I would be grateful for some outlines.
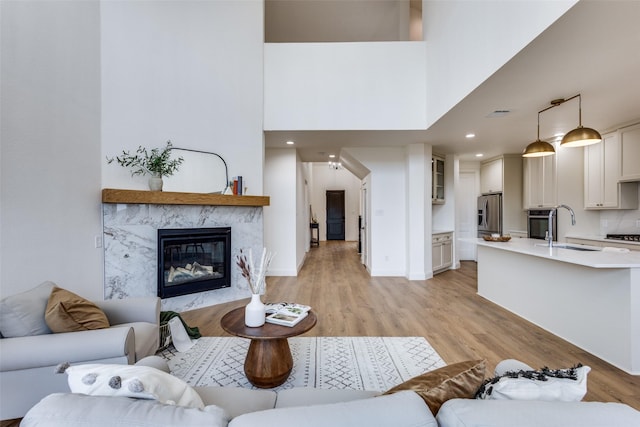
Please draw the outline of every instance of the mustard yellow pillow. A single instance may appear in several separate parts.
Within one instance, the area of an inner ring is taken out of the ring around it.
[[[45,320],[48,326],[54,333],[69,332],[107,328],[110,326],[106,316],[102,310],[93,303],[67,290],[58,287],[54,287],[49,297],[45,312]]]
[[[485,372],[485,360],[476,360],[461,362],[450,365],[422,374],[392,388],[383,394],[389,394],[405,390],[411,390],[420,395],[435,416],[443,403],[450,399],[457,398],[473,398],[476,392],[483,383]]]

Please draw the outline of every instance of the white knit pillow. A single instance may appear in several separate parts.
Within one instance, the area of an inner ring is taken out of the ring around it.
[[[591,369],[589,366],[575,367],[576,379],[566,378],[559,378],[548,376],[544,381],[528,378],[521,376],[515,377],[503,376],[487,382],[483,385],[484,389],[477,397],[483,399],[506,400],[530,400],[553,401],[579,401],[583,398],[587,391],[587,375]]]
[[[198,393],[184,381],[165,372],[149,366],[102,364],[87,364],[68,367],[65,371],[68,375],[68,382],[71,392],[97,396],[122,396],[145,399],[153,399],[166,404],[203,409],[204,404]]]

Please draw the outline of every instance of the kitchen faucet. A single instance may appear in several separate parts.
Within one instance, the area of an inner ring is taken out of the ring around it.
[[[576,221],[575,220],[575,214],[572,208],[565,204],[561,204],[549,210],[548,225],[548,232],[549,248],[553,247],[553,220],[552,222],[554,211],[557,217],[557,209],[562,207],[566,209],[570,212],[572,225],[575,225]]]

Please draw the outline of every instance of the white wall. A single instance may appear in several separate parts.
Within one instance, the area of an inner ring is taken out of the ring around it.
[[[358,241],[358,218],[360,211],[360,196],[361,180],[356,177],[346,169],[341,169],[337,170],[329,168],[328,163],[312,163],[312,168],[313,184],[311,188],[311,203],[312,209],[319,223],[319,236],[321,241],[326,241],[326,191],[331,190],[345,190],[345,240],[350,241]]]
[[[571,7],[577,0],[542,1],[538,0],[506,1],[493,0],[481,1],[459,1],[423,0],[423,31],[428,61],[426,65],[427,99],[427,123],[429,127],[503,65]]]
[[[3,1],[1,5],[1,116],[0,267],[0,295],[4,296],[27,290],[47,279],[89,298],[102,298],[102,250],[94,248],[94,236],[101,236],[100,166],[103,161],[100,154],[100,26],[99,1],[69,2],[15,2]]]
[[[407,229],[406,224],[406,180],[405,173],[406,155],[405,148],[394,148],[390,147],[378,148],[352,148],[344,149],[372,172],[366,180],[370,203],[368,227],[370,239],[368,243],[369,265],[367,266],[373,276],[406,276]]]
[[[169,138],[175,146],[217,152],[227,161],[230,177],[241,174],[250,194],[263,195],[262,73],[263,47],[263,2],[259,0],[239,1],[176,1],[101,1],[102,103],[102,152],[104,156],[118,155],[122,150],[134,150],[140,145],[151,147],[162,146]],[[129,171],[115,164],[103,165],[103,183],[104,187],[147,189],[147,178],[130,176]],[[220,191],[217,187],[201,188],[202,182],[220,182],[220,178],[212,178],[209,171],[198,164],[186,162],[181,168],[198,170],[195,179],[167,181],[165,189],[179,191]],[[215,168],[223,168],[212,156],[202,155]]]
[[[265,130],[276,130],[411,129],[426,129],[426,115],[425,48],[423,42],[380,42],[376,43],[330,43],[266,44],[264,76],[265,92]]]
[[[310,248],[310,229],[309,225],[311,221],[310,211],[311,189],[310,183],[311,171],[310,163],[302,163],[299,154],[297,154],[296,159],[296,251],[296,268],[298,272],[303,266],[306,255]]]
[[[262,0],[228,1],[97,2],[87,1],[1,2],[2,92],[0,230],[0,294],[5,295],[28,289],[47,279],[89,298],[103,297],[102,249],[94,249],[94,237],[102,235],[100,191],[103,187],[147,189],[146,178],[131,178],[129,172],[115,164],[107,165],[104,157],[118,154],[124,149],[161,146],[170,138],[176,146],[216,151],[228,161],[230,175],[242,175],[251,194],[263,194],[262,72],[263,68],[263,4]],[[194,180],[184,185],[184,191],[197,191]],[[206,170],[198,181],[211,179]]]
[[[297,188],[296,178],[297,174],[297,158],[296,149],[265,149],[265,192],[270,195],[270,206],[264,208],[264,233],[265,247],[275,255],[268,273],[271,276],[295,276],[297,272],[297,222],[298,208],[296,200]]]
[[[431,221],[427,221],[427,212],[431,213],[431,179],[431,151],[431,147],[424,144],[412,144],[407,147],[406,158],[406,176],[405,174],[407,197],[406,215],[407,219],[407,255],[406,276],[411,280],[425,280],[432,277],[432,249],[431,240],[426,237],[431,235]]]

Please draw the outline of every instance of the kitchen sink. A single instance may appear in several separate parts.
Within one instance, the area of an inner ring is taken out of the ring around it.
[[[573,250],[580,251],[601,251],[601,249],[592,247],[577,245],[557,244],[553,243],[553,248],[557,248]],[[536,244],[536,246],[547,247],[548,247],[548,244]]]

